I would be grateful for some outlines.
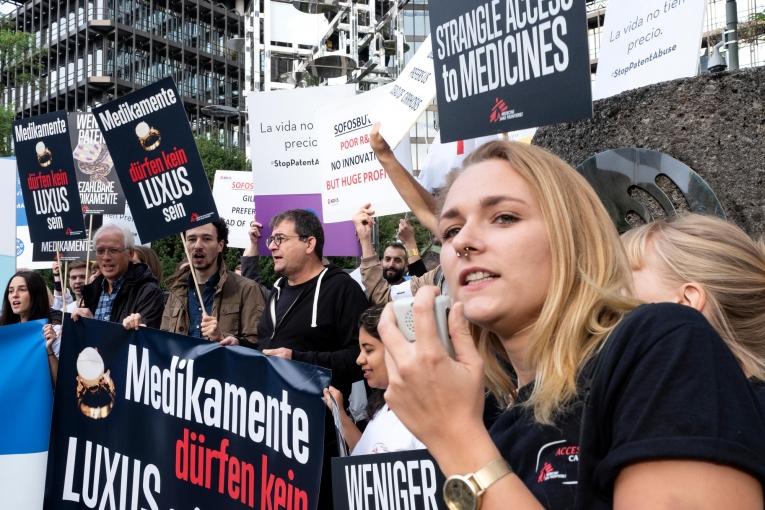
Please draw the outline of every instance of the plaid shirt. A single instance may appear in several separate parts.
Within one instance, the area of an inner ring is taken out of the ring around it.
[[[122,276],[112,284],[112,293],[108,294],[107,286],[108,282],[105,278],[102,282],[102,291],[95,311],[94,318],[98,320],[110,321],[111,310],[113,302],[124,282],[124,276]]]

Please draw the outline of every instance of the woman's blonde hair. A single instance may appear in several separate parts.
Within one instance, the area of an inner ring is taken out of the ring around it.
[[[480,147],[464,160],[463,168],[483,161],[496,159],[506,161],[528,184],[538,201],[547,230],[552,258],[551,278],[545,302],[531,331],[529,359],[535,368],[535,384],[527,403],[539,423],[552,423],[555,417],[577,394],[577,378],[580,371],[627,312],[637,303],[630,298],[631,280],[629,266],[615,227],[598,196],[582,176],[556,156],[540,148],[508,141],[494,141]],[[473,334],[485,363],[488,387],[500,401],[510,404],[515,396],[516,386],[506,367],[507,356],[501,341],[493,332],[473,326]]]
[[[653,222],[631,230],[622,236],[632,269],[641,269],[646,252],[651,249],[660,261],[660,274],[667,282],[679,284],[695,282],[705,290],[708,319],[735,355],[747,376],[765,381],[765,247],[755,242],[741,228],[718,218],[693,213]]]

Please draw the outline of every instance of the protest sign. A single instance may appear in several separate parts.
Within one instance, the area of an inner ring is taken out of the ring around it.
[[[706,0],[649,0],[638,2],[626,0],[609,0],[606,9],[605,24],[601,36],[596,79],[593,86],[595,99],[606,98],[624,91],[659,82],[697,75],[700,43],[702,36]]]
[[[557,0],[542,2],[447,0],[439,3],[438,9],[429,10],[437,91],[437,99],[442,142],[446,142],[584,118],[592,115],[589,61],[585,1]]]
[[[332,459],[333,502],[335,510],[363,510],[403,508],[428,510],[447,509],[441,493],[445,478],[427,449],[396,452],[354,456]]]
[[[255,93],[248,95],[247,102],[249,116],[252,165],[258,195],[273,195],[319,193],[321,188],[321,169],[319,165],[320,145],[317,112],[323,105],[354,97],[354,85],[330,86]]]
[[[218,170],[215,174],[213,186],[213,196],[219,213],[225,220],[229,228],[229,240],[228,245],[235,248],[249,248],[249,224],[255,218],[254,188],[252,172],[244,171]]]
[[[11,209],[11,214],[7,214],[0,216],[0,285],[4,284],[15,271],[16,263],[16,255],[18,248],[18,244],[16,230],[16,217],[15,210]],[[11,158],[0,158],[0,203],[11,204],[15,203],[14,194],[18,191],[20,195],[20,189],[16,190],[17,177],[17,173],[15,160]]]
[[[20,183],[26,209],[32,214],[26,215],[32,242],[70,240],[84,237],[85,233],[77,184],[69,137],[66,112],[56,112],[17,120],[13,123],[14,146]]]
[[[82,239],[56,242],[49,241],[36,243],[32,243],[33,251],[33,262],[48,262],[45,267],[50,269],[50,262],[57,260],[57,249],[59,261],[87,260],[88,256],[88,249],[90,252],[89,260],[95,260],[95,255],[92,237],[92,233],[88,233],[90,224],[92,223],[94,232],[102,225],[103,217],[100,215],[86,215],[84,217],[86,232],[86,238]]]
[[[4,411],[0,424],[0,491],[3,509],[38,509],[42,507],[44,490],[53,393],[49,367],[42,330],[45,319],[0,327],[0,358],[2,365],[0,372],[0,405]]]
[[[31,242],[24,204],[23,196],[14,158],[10,160],[14,166],[14,172],[16,175],[16,212],[15,216],[16,226],[16,235],[15,242],[16,246],[15,253],[16,257],[15,262],[15,267],[30,269],[50,269],[50,263],[38,262],[33,262],[33,243]]]
[[[256,203],[259,221],[264,225],[258,245],[259,254],[271,254],[266,243],[266,238],[271,235],[272,229],[269,225],[271,218],[289,209],[304,209],[310,211],[321,219],[322,207],[322,195],[318,194],[300,194],[264,196],[256,196]],[[325,242],[323,256],[359,256],[361,252],[360,246],[355,234],[355,229],[351,221],[333,223],[323,223]]]
[[[317,109],[330,102],[353,97],[355,93],[354,85],[344,85],[257,93],[249,95],[247,101],[250,123],[251,150],[254,180],[258,187],[255,202],[259,221],[266,226],[259,244],[259,254],[269,254],[264,240],[270,233],[268,223],[273,216],[291,208],[311,209],[322,221],[325,232],[324,254],[328,256],[355,256],[361,254],[352,221],[329,225],[324,222],[321,192],[322,180],[320,161],[321,155],[317,113]]]
[[[181,98],[171,77],[159,81],[106,104],[92,108],[111,155],[138,232],[145,243],[214,221],[218,217],[211,191],[188,121]]]
[[[103,224],[115,223],[128,228],[134,234],[134,244],[139,245],[143,244],[150,247],[150,243],[142,243],[142,242],[136,228],[129,205],[126,205],[124,214],[118,215],[104,215],[103,220]]]
[[[93,113],[85,113],[77,112],[69,114],[69,126],[71,143],[77,176],[78,186],[83,213],[90,214],[123,214],[125,206],[125,198],[110,155]]]
[[[287,508],[315,509],[321,474],[325,409],[320,395],[331,379],[328,369],[263,355],[255,350],[238,346],[230,347],[148,328],[128,332],[119,324],[80,318],[77,324],[66,318],[63,329],[62,350],[56,388],[52,436],[45,493],[45,510],[89,507],[185,509],[250,508],[258,509]]]
[[[431,41],[429,35],[408,63],[390,89],[388,94],[381,97],[373,114],[373,119],[380,123],[380,133],[391,147],[396,147],[404,137],[408,137],[411,127],[422,114],[435,97],[436,91]]]
[[[321,190],[324,221],[328,223],[350,220],[364,203],[371,203],[378,216],[406,212],[408,208],[377,159],[369,144],[369,137],[372,127],[372,112],[378,102],[392,90],[394,84],[389,84],[351,98],[327,105],[319,112],[320,144],[323,182]],[[409,141],[407,136],[394,151],[399,162],[406,168],[411,168],[411,153]]]

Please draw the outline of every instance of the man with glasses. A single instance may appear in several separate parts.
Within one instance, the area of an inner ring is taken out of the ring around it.
[[[164,297],[158,281],[146,264],[131,262],[134,245],[134,237],[130,230],[117,224],[105,224],[96,231],[93,237],[97,262],[100,274],[93,282],[82,287],[83,307],[74,310],[71,318],[87,317],[121,323],[129,314],[140,313],[146,326],[158,328],[160,324],[164,305]]]
[[[324,267],[322,263],[324,236],[322,225],[316,216],[310,211],[295,209],[277,215],[271,221],[272,232],[266,241],[274,262],[274,270],[282,276],[275,282],[258,328],[259,343],[264,354],[318,365],[332,370],[332,384],[348,397],[352,382],[363,378],[355,361],[359,354],[358,337],[360,315],[368,306],[366,297],[358,284],[343,270],[334,266]],[[329,459],[336,454],[337,446],[331,417],[328,412],[325,424],[325,458],[324,473],[329,473]],[[323,476],[318,508],[331,508],[331,476]]]

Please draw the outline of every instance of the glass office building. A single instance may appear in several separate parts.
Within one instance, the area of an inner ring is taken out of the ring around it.
[[[243,36],[243,20],[233,1],[179,0],[65,0],[61,1],[31,0],[20,5],[12,17],[17,30],[33,34],[35,47],[40,49],[34,81],[22,87],[5,89],[5,104],[13,103],[19,116],[30,116],[59,110],[85,111],[91,106],[109,101],[166,76],[173,76],[179,89],[191,123],[197,133],[210,136],[230,145],[241,144],[241,115],[226,117],[207,115],[203,109],[207,105],[224,105],[238,110],[242,102],[241,87],[243,72],[233,53],[226,48],[227,40]]]

